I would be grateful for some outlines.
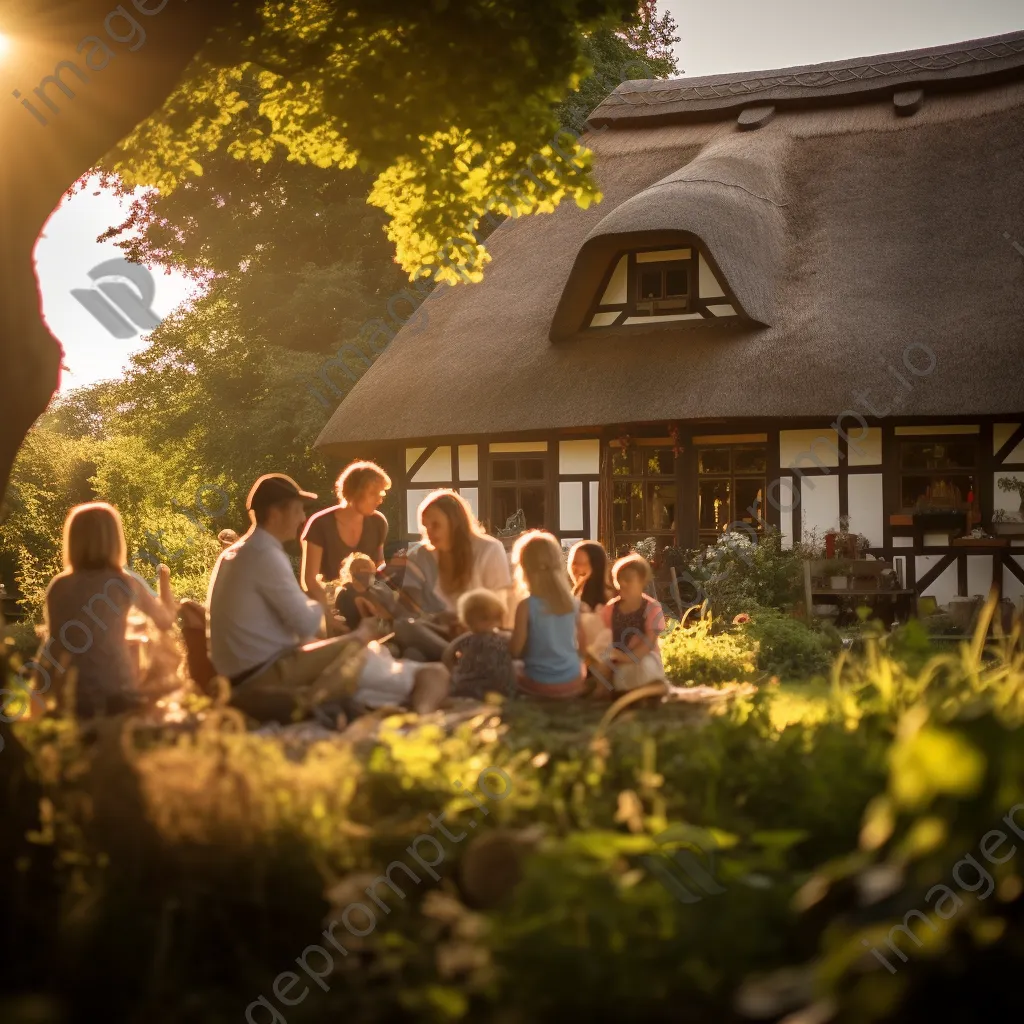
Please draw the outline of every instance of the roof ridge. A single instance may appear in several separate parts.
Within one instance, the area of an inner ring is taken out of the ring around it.
[[[902,83],[970,78],[1024,68],[1024,30],[1007,34],[919,49],[771,70],[728,73],[690,78],[633,80],[622,83],[594,110],[589,121],[596,126],[613,121],[677,112],[730,109],[756,98],[797,102],[806,98],[870,93]]]

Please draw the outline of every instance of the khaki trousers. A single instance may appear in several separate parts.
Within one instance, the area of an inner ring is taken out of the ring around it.
[[[283,655],[261,671],[233,688],[231,704],[247,715],[261,722],[275,721],[286,723],[305,717],[318,705],[351,697],[356,691],[365,656],[365,649],[359,642],[343,636],[305,645]]]

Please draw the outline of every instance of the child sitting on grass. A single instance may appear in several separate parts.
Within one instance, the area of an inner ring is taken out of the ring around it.
[[[566,563],[559,542],[552,535],[542,531],[531,531],[517,541],[512,554],[518,583],[529,595],[518,604],[510,650],[514,658],[523,657],[524,671],[518,680],[519,690],[534,696],[563,699],[581,696],[586,690],[586,670],[581,653],[584,643],[580,619],[580,603],[572,595]]]
[[[492,590],[476,589],[463,594],[458,603],[458,617],[468,630],[451,642],[445,650],[442,661],[452,674],[451,695],[481,699],[488,690],[511,696],[515,688],[515,674],[509,647],[510,632],[501,628],[505,612],[505,603]]]
[[[340,568],[342,585],[337,594],[335,601],[336,612],[342,617],[350,630],[355,630],[363,618],[376,616],[377,611],[368,598],[371,585],[376,576],[376,566],[372,558],[359,552],[353,552],[343,562]]]
[[[657,639],[666,627],[662,606],[644,592],[653,575],[650,564],[639,554],[633,553],[618,560],[613,567],[612,578],[619,595],[609,600],[602,610],[604,624],[611,632],[611,644],[603,666],[597,672],[610,683],[615,691],[629,691],[646,684],[666,679]]]

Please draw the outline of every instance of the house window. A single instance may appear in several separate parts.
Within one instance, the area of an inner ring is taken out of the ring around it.
[[[647,250],[623,254],[617,258],[602,286],[600,297],[590,313],[588,323],[591,328],[683,320],[702,320],[736,316],[736,310],[706,257],[695,242],[686,248]]]
[[[509,519],[521,509],[525,515],[527,528],[541,528],[545,527],[547,480],[545,455],[541,453],[520,454],[508,453],[495,454],[490,455],[490,517],[493,530],[504,528]]]
[[[658,550],[676,543],[677,505],[676,462],[672,447],[636,446],[612,449],[612,508],[615,551],[617,555],[625,554],[635,542],[654,536],[658,542]]]
[[[933,509],[966,509],[975,486],[977,473],[978,443],[975,439],[958,438],[901,441],[900,456],[900,484],[901,506],[906,511]]]
[[[698,448],[698,531],[700,542],[704,545],[714,544],[719,536],[728,530],[731,525],[743,522],[760,533],[763,529],[767,463],[767,449],[765,445],[735,445]]]

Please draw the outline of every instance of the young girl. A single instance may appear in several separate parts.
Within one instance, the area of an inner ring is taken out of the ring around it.
[[[513,551],[513,562],[520,587],[530,595],[519,602],[515,614],[513,634],[509,646],[513,658],[523,657],[524,671],[518,681],[521,690],[531,695],[562,699],[580,696],[585,692],[586,667],[581,660],[582,639],[578,601],[573,597],[561,548],[554,536],[542,531],[531,531],[517,541]]]
[[[175,622],[177,607],[170,585],[168,567],[161,565],[159,572],[160,598],[155,596],[143,580],[126,568],[126,546],[121,520],[115,508],[106,503],[97,502],[73,507],[65,521],[63,543],[64,571],[52,580],[45,596],[46,641],[43,646],[44,656],[56,663],[65,659],[77,669],[76,714],[83,718],[105,713],[118,714],[139,704],[138,675],[126,637],[129,613],[135,606],[161,631],[170,630]]]
[[[598,541],[578,541],[570,551],[568,559],[569,572],[573,583],[573,594],[581,603],[581,626],[584,639],[583,649],[589,663],[598,663],[611,645],[611,632],[605,627],[601,614],[606,604],[616,593],[611,584],[608,568],[608,559],[604,548]]]
[[[342,562],[340,579],[343,583],[335,598],[335,609],[350,630],[356,630],[363,618],[372,616],[377,613],[368,600],[370,586],[376,575],[376,566],[372,558],[360,552],[353,552]]]
[[[618,560],[613,567],[612,578],[619,593],[606,604],[602,613],[605,626],[611,631],[611,649],[606,653],[605,676],[617,691],[631,690],[651,682],[665,679],[657,636],[667,628],[661,604],[644,593],[653,576],[649,563],[640,555],[633,553]]]

